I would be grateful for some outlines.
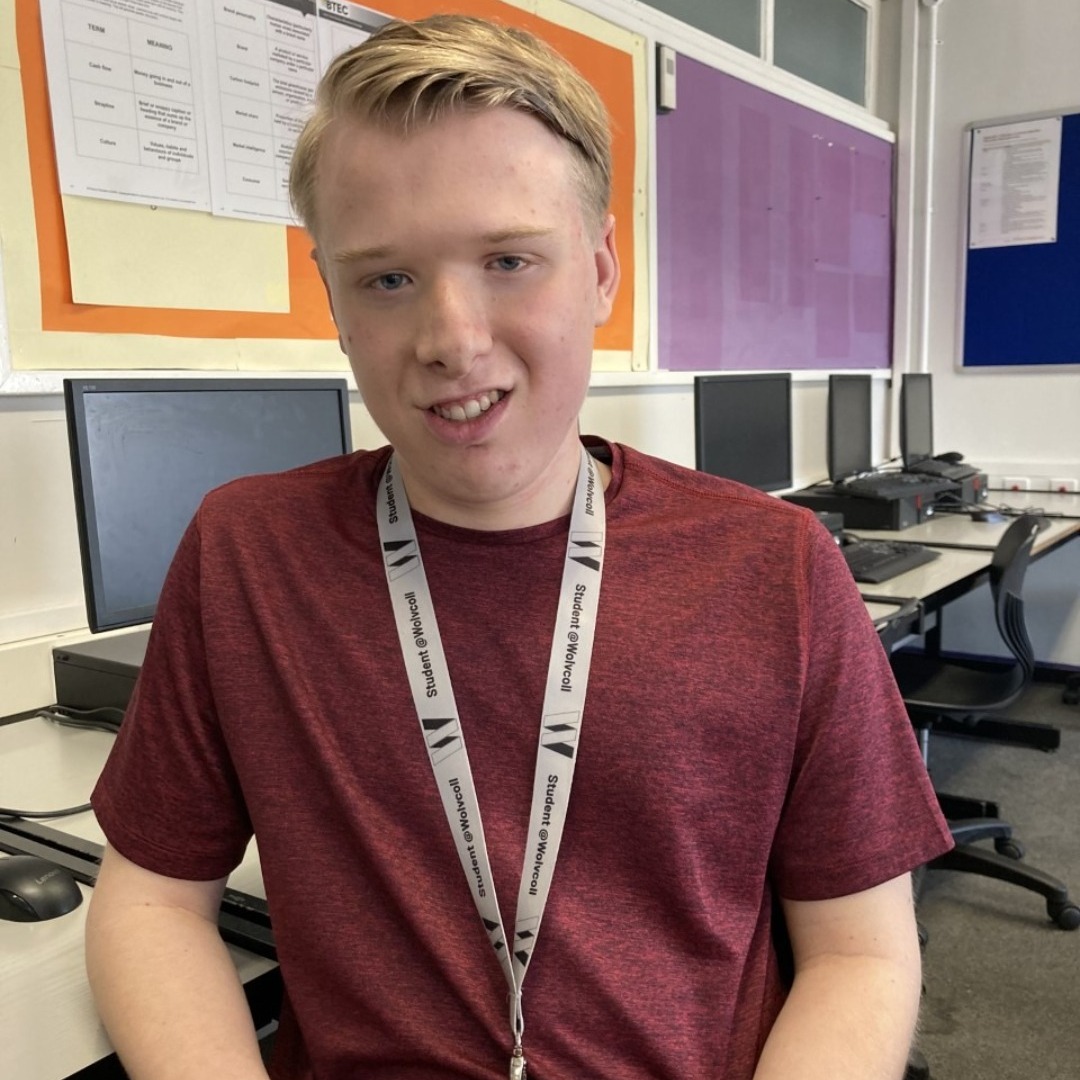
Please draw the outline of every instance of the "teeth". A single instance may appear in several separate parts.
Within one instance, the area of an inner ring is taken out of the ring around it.
[[[497,389],[480,395],[465,402],[446,407],[436,405],[432,409],[442,418],[455,421],[463,421],[476,418],[500,400],[505,393]]]

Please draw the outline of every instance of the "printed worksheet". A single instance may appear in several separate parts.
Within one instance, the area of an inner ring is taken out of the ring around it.
[[[313,104],[318,77],[335,54],[365,39],[389,17],[341,0],[251,0],[196,0],[204,74],[206,126],[209,150],[213,213],[218,215],[285,224],[296,223],[288,200],[288,171],[295,143]]]
[[[293,223],[287,192],[288,169],[295,140],[310,110],[318,78],[318,59],[314,0],[197,0],[203,61],[208,144],[210,148],[212,202],[214,214],[276,223]]]
[[[199,91],[195,12],[192,0],[41,0],[40,4],[54,136],[61,191],[66,194],[205,211],[210,208],[210,181],[203,131],[202,101]]]
[[[365,40],[381,26],[390,21],[390,16],[378,12],[344,0],[318,0],[318,31],[320,74],[324,73],[334,57]]]
[[[1062,129],[1061,117],[1051,117],[975,129],[972,138],[969,235],[969,248],[987,248],[1056,242],[1057,237]]]

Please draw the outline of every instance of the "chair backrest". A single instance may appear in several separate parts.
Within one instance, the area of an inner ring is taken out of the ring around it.
[[[996,547],[990,567],[990,583],[998,629],[1008,648],[1022,667],[1025,685],[1032,680],[1035,665],[1034,652],[1026,626],[1022,593],[1025,574],[1030,561],[1036,534],[1046,525],[1046,519],[1034,514],[1023,514],[1009,526]]]

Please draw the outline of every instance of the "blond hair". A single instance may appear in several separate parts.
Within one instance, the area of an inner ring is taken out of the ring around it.
[[[292,204],[300,220],[314,235],[319,159],[326,133],[334,119],[345,117],[396,127],[403,132],[436,120],[452,110],[478,110],[503,106],[533,114],[570,146],[588,223],[599,230],[607,212],[611,189],[611,139],[607,113],[595,89],[564,58],[530,32],[469,16],[436,15],[415,22],[391,21],[362,43],[334,59],[318,86],[314,112],[298,138],[290,168],[289,185]]]

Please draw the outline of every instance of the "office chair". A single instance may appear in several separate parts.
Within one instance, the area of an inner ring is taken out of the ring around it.
[[[1050,750],[1045,740],[1020,740],[1008,734],[1015,728],[1040,727],[997,718],[1016,701],[1034,678],[1035,659],[1025,622],[1022,588],[1034,541],[1044,521],[1035,515],[1023,515],[1009,526],[995,550],[990,569],[990,587],[998,630],[1014,660],[998,665],[968,664],[926,653],[899,651],[891,657],[894,672],[929,768],[929,734],[936,729],[977,734],[980,725],[994,725],[994,732],[1005,732],[1005,741],[1021,741]],[[948,869],[978,874],[1015,884],[1044,896],[1049,917],[1060,927],[1071,931],[1080,927],[1080,907],[1071,901],[1064,883],[1040,870],[1020,863],[1024,850],[1012,837],[1012,826],[999,818],[997,804],[987,801],[937,794],[957,846],[929,864],[931,869]],[[995,851],[973,846],[979,840],[993,840]]]
[[[1068,704],[1080,704],[1080,676],[1075,675],[1067,677],[1062,697],[1063,703]]]

